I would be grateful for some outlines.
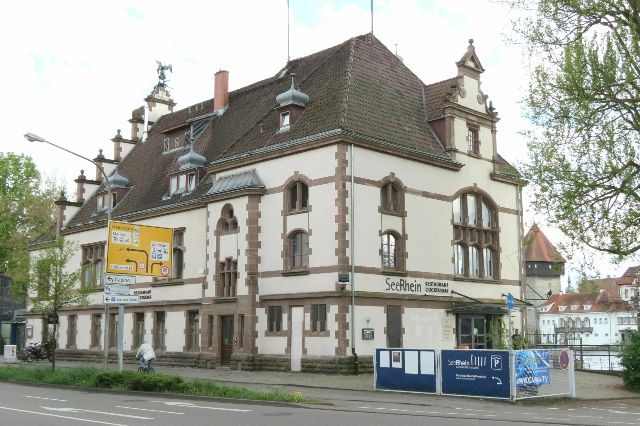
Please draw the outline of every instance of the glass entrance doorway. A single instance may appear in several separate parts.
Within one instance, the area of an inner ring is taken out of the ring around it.
[[[458,347],[467,347],[470,349],[487,349],[487,334],[488,330],[487,317],[483,315],[482,316],[464,315],[459,315],[457,327],[458,333]]]

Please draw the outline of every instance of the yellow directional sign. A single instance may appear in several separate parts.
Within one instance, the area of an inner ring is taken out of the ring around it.
[[[106,272],[113,274],[137,275],[161,277],[171,277],[173,232],[172,228],[157,227],[124,222],[110,221],[109,226],[109,235],[107,247],[107,259]]]

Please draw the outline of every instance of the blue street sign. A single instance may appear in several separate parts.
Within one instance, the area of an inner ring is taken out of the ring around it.
[[[442,364],[442,394],[479,396],[510,399],[509,351],[479,350],[441,350]]]
[[[514,308],[515,302],[513,295],[510,293],[508,293],[506,299],[507,308],[512,309]]]

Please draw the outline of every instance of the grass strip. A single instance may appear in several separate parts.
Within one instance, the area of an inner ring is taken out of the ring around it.
[[[214,381],[198,379],[191,381],[186,381],[181,377],[162,374],[147,374],[130,371],[121,372],[107,371],[94,368],[67,368],[54,370],[46,367],[36,368],[4,365],[0,367],[0,380],[6,380],[48,384],[64,385],[85,388],[94,388],[154,392],[187,395],[266,401],[291,402],[313,402],[304,397],[301,392],[260,391],[239,387],[222,385]]]

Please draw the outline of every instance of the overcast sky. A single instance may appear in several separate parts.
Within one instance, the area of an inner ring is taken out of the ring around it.
[[[91,179],[94,173],[91,164],[47,145],[26,142],[21,135],[29,131],[87,157],[95,158],[101,148],[109,158],[113,155],[111,139],[119,128],[129,138],[131,111],[140,106],[157,81],[156,60],[173,65],[173,73],[168,74],[171,94],[179,109],[213,97],[213,74],[220,69],[228,69],[230,90],[236,89],[275,74],[287,61],[287,0],[123,1],[24,0],[5,4],[0,19],[1,54],[0,77],[0,115],[5,133],[0,140],[1,150],[29,154],[41,171],[74,189],[73,180],[83,168]],[[402,56],[405,62],[426,84],[456,76],[455,63],[465,52],[471,37],[486,72],[482,75],[482,89],[499,113],[498,150],[509,161],[516,165],[526,160],[526,141],[518,133],[530,126],[523,117],[520,103],[528,84],[528,58],[523,56],[520,46],[507,43],[512,12],[489,0],[374,0],[374,33],[388,48]],[[290,56],[297,58],[334,45],[371,30],[370,0],[290,0]],[[525,209],[525,232],[535,219],[554,243],[563,237]],[[601,263],[602,276],[621,274],[627,265],[617,266]]]

